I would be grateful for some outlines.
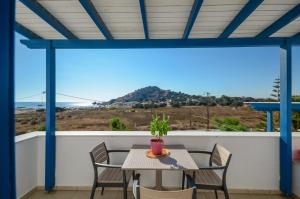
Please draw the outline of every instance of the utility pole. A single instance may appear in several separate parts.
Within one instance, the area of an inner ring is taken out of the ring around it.
[[[210,114],[209,110],[210,98],[210,94],[208,91],[206,94],[207,102],[206,106],[207,116],[207,131],[211,130],[210,129]]]

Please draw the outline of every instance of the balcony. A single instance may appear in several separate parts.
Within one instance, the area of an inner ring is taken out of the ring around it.
[[[65,132],[56,132],[56,184],[55,191],[47,194],[43,190],[45,175],[45,132],[34,132],[22,135],[16,137],[16,160],[17,194],[17,198],[41,198],[45,196],[49,198],[88,198],[93,180],[93,171],[91,161],[89,155],[89,151],[100,142],[105,141],[109,149],[129,149],[134,144],[148,144],[151,135],[147,132],[129,132],[89,131],[85,132],[81,131],[69,131]],[[279,187],[279,141],[280,137],[279,133],[243,132],[239,133],[227,132],[174,131],[165,138],[166,144],[184,144],[186,148],[190,149],[205,150],[211,150],[215,143],[219,143],[223,145],[231,151],[233,155],[232,161],[229,168],[227,182],[232,198],[281,198]],[[163,185],[168,188],[173,189],[180,187],[181,179],[181,173],[177,171],[163,171]],[[300,196],[300,164],[293,163],[293,192],[295,196]],[[155,176],[152,171],[140,171],[142,178],[142,184],[146,186],[153,186],[155,181]],[[105,193],[102,197],[98,192],[95,198],[122,198],[122,191],[114,189],[103,192]],[[293,133],[293,148],[300,148],[300,133]],[[126,155],[116,155],[112,157],[112,163],[122,163]],[[197,156],[193,156],[198,165],[205,165],[207,159]],[[213,193],[207,192],[199,192],[199,197],[213,198]],[[130,199],[132,194],[129,191],[128,195]]]
[[[221,1],[196,0],[168,1],[126,1],[119,3],[112,1],[94,1],[86,0],[74,1],[2,0],[0,4],[1,21],[0,54],[0,130],[0,198],[12,199],[18,198],[25,196],[30,192],[45,187],[48,192],[54,188],[58,190],[83,190],[90,189],[93,176],[88,153],[99,141],[105,141],[110,149],[128,148],[135,144],[147,144],[151,136],[146,132],[55,132],[56,90],[56,54],[59,49],[133,49],[156,48],[209,48],[254,47],[275,47],[280,50],[280,135],[276,133],[240,133],[204,132],[172,132],[166,139],[167,144],[183,144],[189,149],[211,149],[214,143],[221,143],[233,153],[233,158],[228,175],[228,184],[231,192],[248,193],[250,198],[253,193],[274,194],[269,198],[273,198],[280,192],[288,196],[292,194],[300,196],[300,166],[292,162],[291,150],[300,147],[299,134],[291,134],[292,108],[292,46],[300,46],[300,33],[298,28],[294,28],[300,13],[299,1],[286,2],[257,0],[245,1],[229,1],[225,3]],[[28,38],[20,42],[30,49],[44,49],[46,57],[46,133],[37,132],[15,137],[14,103],[15,99],[15,54],[14,35],[16,31]],[[177,188],[180,183],[180,174],[176,172],[163,172],[164,185],[170,188]],[[154,180],[151,172],[142,172],[144,186],[152,186]],[[113,161],[121,163],[125,156],[116,156]],[[202,159],[197,159],[199,165],[206,161]],[[47,197],[59,197],[50,193]]]

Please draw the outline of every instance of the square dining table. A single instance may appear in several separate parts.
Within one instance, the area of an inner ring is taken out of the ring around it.
[[[163,190],[162,181],[162,170],[177,170],[181,171],[186,170],[199,170],[197,165],[187,150],[183,145],[167,145],[164,147],[170,151],[170,154],[166,156],[155,158],[150,158],[146,156],[147,151],[150,149],[149,145],[133,145],[122,166],[122,170],[156,170],[156,190]]]

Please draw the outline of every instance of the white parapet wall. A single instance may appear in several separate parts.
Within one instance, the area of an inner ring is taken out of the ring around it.
[[[198,150],[207,150],[211,151],[215,143],[219,143],[227,148],[232,152],[233,156],[228,172],[228,176],[227,180],[229,189],[236,190],[271,191],[279,191],[279,133],[243,132],[211,132],[189,131],[174,131],[164,138],[166,144],[183,144],[187,149]],[[99,143],[104,141],[109,149],[130,149],[133,144],[148,144],[151,136],[148,132],[87,131],[69,131],[65,132],[56,132],[56,186],[62,188],[87,188],[91,186],[93,181],[93,171],[91,161],[89,155],[89,151]],[[22,135],[16,137],[16,159],[17,181],[17,196],[19,198],[34,188],[44,185],[45,139],[45,132],[33,132],[28,134]],[[169,187],[179,187],[181,180],[181,173],[177,171],[165,171],[163,174],[163,185]],[[155,176],[153,171],[140,171],[142,178],[142,183],[147,186],[153,185],[155,181]],[[112,159],[112,163],[122,163],[127,154],[113,154]],[[293,148],[300,148],[300,133],[294,133],[293,138]],[[199,165],[207,165],[208,159],[204,156],[193,156]],[[294,185],[299,184],[299,169],[299,165],[294,165]],[[294,193],[299,195],[300,190],[300,186],[294,186]]]
[[[300,198],[300,163],[294,163],[293,168],[293,193]]]

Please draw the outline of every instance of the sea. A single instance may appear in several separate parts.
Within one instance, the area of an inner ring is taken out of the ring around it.
[[[91,103],[87,102],[88,103],[82,102],[56,102],[56,107],[65,108],[91,108],[96,106]],[[45,102],[16,102],[15,104],[15,108],[18,109],[41,109],[45,108],[46,105]]]

